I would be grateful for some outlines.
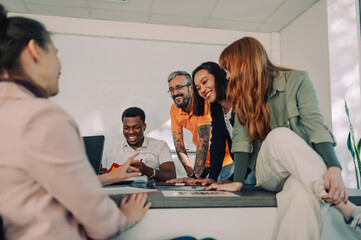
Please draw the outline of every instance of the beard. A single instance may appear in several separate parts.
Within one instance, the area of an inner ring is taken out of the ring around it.
[[[181,108],[183,109],[187,107],[190,101],[191,97],[189,96],[186,97],[182,94],[178,95],[177,95],[173,97],[174,102],[177,108]],[[183,100],[182,102],[178,104],[175,100],[176,96],[177,97],[179,96],[183,96]]]

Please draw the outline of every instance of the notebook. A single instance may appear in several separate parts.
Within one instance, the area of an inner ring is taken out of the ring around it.
[[[94,136],[83,136],[84,143],[85,145],[86,153],[91,164],[96,174],[99,174],[103,151],[104,144],[105,138],[103,135],[98,135]]]

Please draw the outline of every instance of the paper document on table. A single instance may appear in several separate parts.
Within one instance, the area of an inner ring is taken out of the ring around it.
[[[123,194],[137,193],[144,192],[158,192],[158,190],[156,189],[154,189],[140,188],[125,186],[126,187],[122,186],[118,187],[103,187],[103,189],[108,195]]]
[[[239,196],[235,194],[230,192],[218,191],[162,191],[162,194],[166,197],[237,197]]]

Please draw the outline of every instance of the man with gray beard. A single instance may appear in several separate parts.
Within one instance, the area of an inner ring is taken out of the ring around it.
[[[184,71],[175,71],[169,75],[168,80],[169,89],[168,91],[174,101],[170,109],[171,123],[171,127],[175,149],[179,158],[187,173],[187,177],[168,181],[169,182],[190,182],[197,178],[205,178],[208,174],[210,164],[209,159],[209,150],[211,125],[210,106],[208,102],[205,103],[205,114],[202,116],[194,116],[193,113],[193,97],[192,99],[193,91],[192,82],[190,74]],[[183,128],[185,128],[191,132],[193,137],[192,140],[195,146],[197,147],[194,168],[191,166],[184,142],[183,135]]]

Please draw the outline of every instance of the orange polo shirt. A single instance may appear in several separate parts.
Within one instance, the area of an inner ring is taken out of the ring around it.
[[[198,144],[198,127],[205,125],[211,125],[212,119],[210,113],[210,105],[208,101],[205,101],[205,107],[203,116],[197,116],[193,115],[193,111],[188,114],[182,109],[176,107],[174,103],[171,106],[170,112],[171,120],[171,127],[172,131],[181,131],[184,127],[192,133],[192,141],[196,147]],[[227,146],[226,154],[223,162],[223,166],[230,164],[233,161],[229,153],[228,147]],[[210,148],[209,146],[206,162],[205,167],[210,167],[210,154],[209,152]],[[208,142],[211,144],[211,141]],[[192,104],[192,100],[191,102],[190,104]],[[210,138],[211,140],[211,135]]]

